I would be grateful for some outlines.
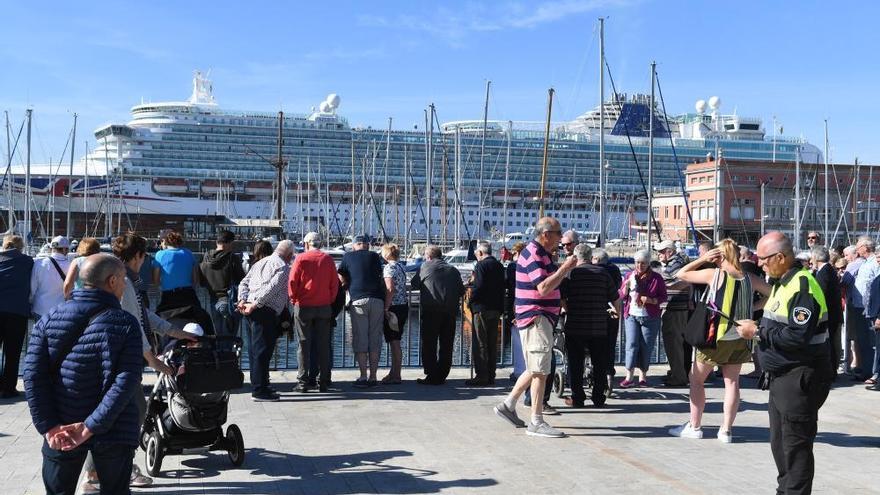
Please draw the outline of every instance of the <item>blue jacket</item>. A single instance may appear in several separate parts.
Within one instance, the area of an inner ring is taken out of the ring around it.
[[[38,432],[43,435],[55,426],[83,422],[95,434],[89,442],[119,443],[136,446],[140,427],[137,407],[133,399],[135,393],[140,393],[143,361],[139,323],[135,317],[121,309],[119,301],[110,293],[97,289],[74,290],[72,299],[54,308],[36,324],[30,336],[24,370],[25,391],[33,422]],[[69,342],[83,326],[87,326],[72,348]],[[66,349],[71,349],[59,367],[57,363]],[[98,315],[89,324],[89,317],[94,314]]]
[[[0,312],[10,313],[28,317],[31,313],[31,307],[29,302],[31,273],[33,265],[33,258],[23,254],[17,249],[0,251]]]

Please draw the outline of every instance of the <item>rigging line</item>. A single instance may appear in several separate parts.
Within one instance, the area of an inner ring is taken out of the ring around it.
[[[838,178],[835,164],[831,162],[832,174],[834,177],[835,186],[837,193],[837,198],[843,220],[844,226],[844,232],[848,239],[848,236],[849,231],[848,224],[846,220],[845,206],[842,201],[842,197],[840,187],[840,182]],[[835,237],[839,233],[835,229]],[[840,221],[838,221],[837,229],[840,225]],[[848,195],[846,201],[850,201]]]
[[[691,209],[690,208],[689,195],[686,189],[686,182],[680,166],[673,138],[671,132],[669,134],[670,143],[682,190],[683,197],[685,201],[685,209],[693,238],[696,244],[697,235]],[[669,128],[668,114],[666,110],[665,103],[660,82],[659,74],[656,74],[655,77],[666,127],[668,132]]]
[[[847,212],[841,208],[841,214],[836,225],[834,237],[836,237],[842,223],[844,224],[844,228],[848,238],[849,231],[846,222]],[[846,203],[849,203],[851,197],[855,186],[855,181],[853,180],[850,185],[850,188],[847,194],[846,199]]]
[[[739,214],[742,231],[746,243],[749,244],[749,237],[746,228],[743,216],[743,210],[744,206],[741,202],[736,192],[736,189],[730,172],[728,160],[722,156],[720,159],[716,158],[719,161],[718,166],[723,166],[729,182],[731,185],[731,190],[733,197],[735,203],[739,209]],[[716,203],[715,208],[721,208],[721,206]]]
[[[457,187],[453,187],[454,195],[457,205],[458,213],[462,220],[468,240],[472,240],[471,235],[462,206],[462,201],[459,196]],[[441,140],[441,145],[443,153],[447,153],[447,144],[444,136]],[[437,116],[437,112],[435,111],[434,116],[439,129],[440,125],[439,120]],[[447,221],[449,216],[452,213],[447,213]],[[419,202],[419,206],[421,206],[421,202]]]
[[[583,75],[588,62],[592,57],[594,43],[598,37],[598,24],[594,24],[591,38],[583,57],[575,79],[575,83],[573,93],[573,105],[576,106],[580,98],[581,94]],[[566,120],[572,120],[571,116]]]
[[[624,119],[624,128],[632,157],[637,171],[642,190],[646,198],[646,202],[649,196],[642,172],[634,148],[626,121]],[[654,223],[656,235],[658,236],[658,240],[661,240],[660,235],[661,231],[659,223],[653,215],[653,209],[651,205],[647,206],[649,221]],[[607,58],[605,61],[605,66],[608,72],[609,80],[612,86],[613,95],[617,95],[616,87]]]
[[[8,155],[11,157],[15,156],[18,144],[25,125],[25,121],[22,121],[20,128],[13,144],[11,153]],[[5,186],[5,182],[8,178],[11,182],[12,178],[11,165],[12,161],[10,160],[7,164],[6,171],[3,177],[2,181],[0,181],[0,186]]]

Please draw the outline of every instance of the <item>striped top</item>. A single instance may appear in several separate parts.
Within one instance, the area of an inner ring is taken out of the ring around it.
[[[560,312],[560,289],[556,289],[543,296],[538,293],[537,286],[556,271],[557,267],[553,262],[548,252],[536,241],[532,240],[521,252],[516,264],[515,295],[514,305],[516,326],[521,328],[530,325],[538,316],[544,316],[555,326],[558,321]]]

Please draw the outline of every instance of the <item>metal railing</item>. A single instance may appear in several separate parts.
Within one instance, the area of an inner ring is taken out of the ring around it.
[[[418,368],[422,366],[421,351],[421,307],[418,303],[418,291],[410,291],[410,311],[402,337],[401,344],[403,358],[402,366],[406,368]],[[351,324],[348,311],[343,310],[336,319],[332,339],[333,369],[351,369],[357,367],[351,347]],[[457,316],[453,352],[453,367],[471,367],[473,338],[460,311]],[[292,332],[279,338],[273,358],[270,363],[270,368],[274,370],[288,370],[297,369],[299,365],[297,355],[299,343]],[[511,328],[503,321],[497,343],[499,347],[497,368],[512,367],[514,362]],[[619,365],[623,364],[625,353],[625,331],[620,321],[614,355],[614,364]],[[250,345],[246,319],[242,318],[239,324],[238,333],[244,341],[243,368],[248,370],[247,347]],[[661,364],[667,362],[661,334],[657,338],[652,354],[651,364]],[[390,367],[390,346],[386,344],[381,349],[379,367]],[[208,296],[206,290],[199,288],[197,292],[204,308],[208,308]],[[154,308],[158,300],[158,293],[153,289],[150,293],[150,300]],[[22,354],[26,351],[29,334],[34,322],[30,320]],[[0,367],[5,361],[5,347],[0,355]],[[20,360],[23,366],[24,355]]]

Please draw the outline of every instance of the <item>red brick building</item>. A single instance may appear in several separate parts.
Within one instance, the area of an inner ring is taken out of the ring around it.
[[[795,212],[800,214],[800,246],[806,246],[805,233],[810,230],[825,231],[825,164],[800,164],[800,201],[796,201],[796,164],[791,162],[776,162],[729,160],[709,157],[706,161],[687,165],[685,172],[685,183],[689,206],[698,240],[730,237],[753,247],[763,231],[780,230],[792,236],[796,225]],[[877,231],[880,219],[880,168],[875,179],[873,166],[845,164],[835,164],[828,167],[829,236],[833,245],[849,243],[857,235]],[[692,241],[682,190],[656,191],[652,205],[655,217],[663,229],[662,238]]]

